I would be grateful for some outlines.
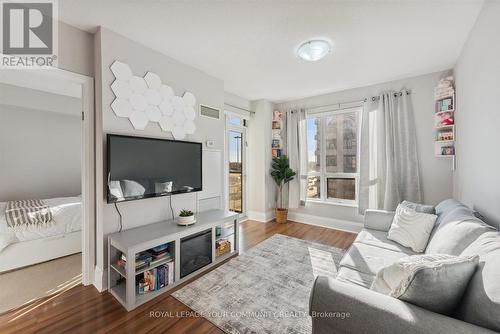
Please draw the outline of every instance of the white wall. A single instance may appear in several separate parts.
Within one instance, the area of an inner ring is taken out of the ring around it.
[[[491,0],[485,2],[482,10],[455,67],[457,104],[456,119],[457,138],[456,147],[457,168],[454,177],[454,197],[484,215],[489,223],[500,227],[500,176],[499,172],[500,162],[499,148],[500,140],[500,113],[498,105],[498,100],[500,92],[500,45],[497,40],[500,35],[500,2]]]
[[[93,51],[94,47],[93,42],[93,35],[63,22],[59,22],[58,33],[59,33],[58,46],[58,68],[92,77],[94,76],[94,62]]]
[[[119,217],[113,205],[107,204],[105,199],[106,189],[104,174],[105,168],[105,134],[109,133],[156,137],[161,138],[172,138],[171,132],[163,132],[157,124],[150,123],[143,131],[134,129],[127,118],[118,118],[110,108],[114,95],[109,87],[115,78],[108,67],[116,60],[129,64],[134,74],[143,76],[147,71],[157,73],[163,82],[171,86],[177,95],[181,95],[186,91],[192,92],[197,97],[197,103],[205,104],[223,110],[224,98],[223,82],[196,69],[188,66],[107,29],[101,28],[95,35],[96,93],[96,156],[97,208],[96,219],[97,241],[96,260],[97,272],[102,272],[106,265],[106,235],[119,230]],[[118,204],[123,216],[123,228],[127,229],[171,218],[170,210],[168,206],[168,197],[161,197],[121,203]],[[216,120],[198,116],[196,120],[196,133],[185,140],[203,142],[208,139],[215,139],[215,149],[224,150],[224,119]],[[174,211],[178,211],[182,208],[196,209],[195,194],[174,195],[173,200]],[[204,173],[212,173],[220,171],[210,171],[204,168]]]
[[[48,93],[10,85],[0,84],[0,202],[9,200],[20,199],[48,198],[79,195],[81,191],[81,103],[79,99]]]
[[[248,189],[248,215],[249,219],[261,221],[270,221],[274,216],[273,210],[275,206],[276,190],[275,183],[270,175],[271,159],[271,126],[273,110],[275,106],[272,102],[265,100],[252,101],[251,108],[254,113],[249,123],[248,132],[248,175],[247,179]]]
[[[430,204],[436,204],[444,199],[452,197],[452,175],[450,161],[434,157],[434,99],[433,90],[443,73],[433,73],[429,74],[371,86],[359,88],[288,102],[278,105],[280,109],[286,109],[292,106],[304,106],[308,107],[360,100],[380,93],[385,90],[394,90],[398,91],[403,88],[410,89],[414,108],[421,175],[424,202]],[[305,207],[294,210],[291,214],[291,219],[306,222],[349,230],[359,230],[363,217],[357,213],[357,208],[329,204],[307,203]]]

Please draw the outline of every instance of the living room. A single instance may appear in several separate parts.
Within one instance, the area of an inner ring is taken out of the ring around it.
[[[495,0],[431,1],[295,1],[143,2],[47,0],[34,2],[2,1],[2,64],[0,80],[0,287],[0,331],[7,333],[117,332],[148,333],[492,333],[500,331],[499,257],[500,253],[500,182],[496,124],[500,121],[494,99],[500,90],[500,47],[494,42],[500,31],[500,2]]]

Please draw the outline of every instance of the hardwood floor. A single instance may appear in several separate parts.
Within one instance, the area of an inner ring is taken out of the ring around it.
[[[130,312],[126,312],[124,308],[107,292],[100,293],[92,286],[85,286],[81,285],[0,315],[0,333],[148,333],[224,333],[204,318],[191,315],[189,308],[166,293],[152,301]],[[342,248],[348,248],[355,238],[355,234],[314,226],[292,222],[285,224],[279,224],[272,222],[266,224],[253,221],[247,221],[240,224],[240,252],[243,253],[252,247],[275,234],[281,234]],[[161,311],[165,313],[158,316]],[[0,287],[3,289],[12,287]]]

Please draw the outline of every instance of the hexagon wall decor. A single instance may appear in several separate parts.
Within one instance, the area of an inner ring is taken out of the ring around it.
[[[152,72],[147,72],[144,77],[134,76],[128,64],[116,61],[109,67],[116,79],[111,85],[111,89],[116,97],[112,103],[111,108],[117,117],[128,118],[133,127],[138,130],[144,130],[150,122],[157,123],[162,131],[171,132],[174,138],[178,140],[184,139],[186,135],[193,134],[196,129],[195,123],[196,113],[195,111],[196,101],[195,95],[187,91],[181,96],[176,96],[171,87],[163,83],[158,75]]]

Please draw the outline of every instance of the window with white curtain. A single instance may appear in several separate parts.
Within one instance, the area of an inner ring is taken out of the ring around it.
[[[307,114],[307,152],[308,164],[307,200],[338,204],[357,205],[358,194],[359,152],[359,120],[362,108],[358,107],[325,112]]]

